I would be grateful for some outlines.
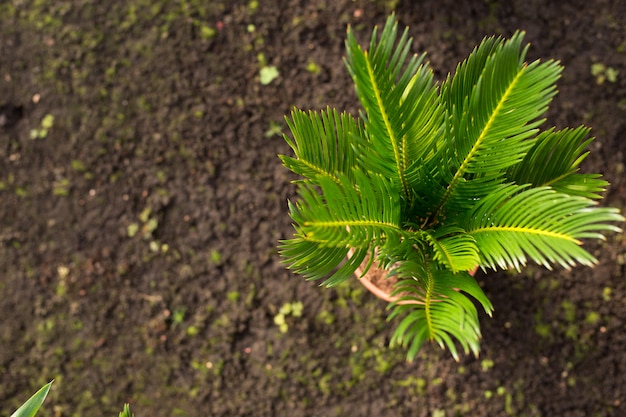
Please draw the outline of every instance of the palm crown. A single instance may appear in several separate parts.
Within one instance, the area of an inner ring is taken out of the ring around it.
[[[521,268],[529,259],[550,269],[555,264],[568,268],[577,264],[592,265],[597,260],[581,246],[581,238],[604,238],[599,232],[620,230],[610,223],[624,220],[616,209],[599,207],[596,201],[608,183],[597,174],[584,174],[577,171],[590,141],[587,128],[540,131],[541,119],[556,91],[555,84],[563,68],[555,61],[525,63],[527,46],[523,47],[523,32],[515,33],[510,39],[486,38],[440,85],[422,56],[410,55],[411,41],[406,30],[400,35],[393,15],[389,17],[380,35],[375,27],[367,51],[362,48],[348,28],[346,63],[364,111],[357,117],[331,109],[318,112],[293,111],[287,121],[293,137],[284,136],[295,156],[280,156],[285,166],[298,175],[298,200],[288,205],[295,229],[294,237],[281,242],[280,253],[291,269],[309,279],[324,279],[323,285],[334,286],[349,278],[368,255],[399,278],[396,290],[402,301],[415,300],[420,304],[392,303],[392,317],[403,316],[393,336],[392,344],[406,345],[411,360],[425,341],[434,340],[458,359],[457,342],[467,352],[478,354],[480,333],[477,310],[467,295],[475,298],[489,315],[494,308],[469,272],[475,268]]]

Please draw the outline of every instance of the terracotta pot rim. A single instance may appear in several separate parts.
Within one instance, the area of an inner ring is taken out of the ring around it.
[[[381,271],[385,275],[384,280],[393,279],[395,277],[387,277],[388,270],[380,268],[373,264],[365,275],[361,277],[363,271],[363,267],[368,261],[367,257],[363,263],[359,266],[355,272],[359,282],[367,289],[377,297],[389,303],[395,302],[401,297],[397,296],[392,296],[391,293],[382,289],[373,282],[368,277],[372,271]],[[401,301],[397,304],[423,304],[423,303],[415,301]],[[469,271],[470,275],[474,276],[478,269],[476,266],[473,270]],[[354,253],[351,249],[347,256],[349,257]]]
[[[395,302],[401,297],[397,296],[393,296],[389,293],[383,290],[368,279],[369,270],[364,276],[358,279],[361,284],[377,297],[389,303]],[[405,300],[397,303],[401,305],[408,304],[423,304],[422,302],[416,301],[410,301]],[[477,271],[478,266],[471,271],[469,271],[470,275],[474,276]],[[372,266],[373,269],[378,267]],[[384,279],[390,279],[389,277]]]

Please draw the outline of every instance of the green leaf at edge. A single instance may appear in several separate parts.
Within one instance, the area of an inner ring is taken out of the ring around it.
[[[134,417],[134,414],[131,413],[129,404],[124,404],[124,408],[122,412],[119,413],[119,417]]]
[[[37,412],[45,400],[50,390],[51,386],[54,381],[52,381],[45,385],[40,389],[31,397],[17,410],[10,417],[33,417]]]

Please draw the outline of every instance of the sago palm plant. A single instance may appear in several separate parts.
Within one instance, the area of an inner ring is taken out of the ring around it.
[[[472,296],[490,316],[494,308],[469,271],[476,269],[520,269],[529,259],[547,268],[594,264],[597,260],[580,245],[583,238],[602,239],[601,231],[619,231],[613,223],[624,220],[616,209],[600,207],[597,202],[608,183],[598,174],[581,174],[578,169],[590,140],[588,127],[540,130],[543,115],[556,92],[555,84],[563,68],[555,61],[525,63],[524,33],[518,32],[509,39],[488,37],[441,83],[436,82],[424,56],[412,55],[407,29],[400,36],[394,16],[389,17],[381,33],[374,29],[368,49],[363,49],[348,28],[346,63],[363,110],[357,117],[331,109],[319,112],[294,110],[287,119],[292,136],[284,136],[295,156],[280,156],[285,166],[298,175],[298,201],[288,203],[295,230],[293,238],[281,242],[280,253],[290,268],[308,279],[325,279],[322,285],[335,286],[350,277],[365,258],[377,263],[399,279],[395,292],[403,302],[392,302],[390,318],[402,316],[390,343],[408,346],[408,357],[412,360],[425,341],[435,341],[458,359],[457,345],[478,355],[481,329]]]

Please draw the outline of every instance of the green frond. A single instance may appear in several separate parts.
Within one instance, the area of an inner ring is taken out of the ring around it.
[[[364,260],[368,252],[368,248],[356,249],[353,255],[347,260],[348,247],[330,247],[307,239],[297,232],[293,239],[280,241],[279,250],[283,262],[287,267],[308,280],[314,280],[325,279],[321,285],[331,287],[339,284],[352,277],[357,268]]]
[[[462,271],[468,271],[478,266],[480,260],[475,240],[472,236],[466,233],[463,229],[456,227],[445,227],[440,229],[426,232],[425,235],[427,240],[431,247],[434,254],[433,258],[449,269],[454,273]]]
[[[410,175],[407,176],[409,182],[412,186],[412,195],[411,204],[407,207],[406,214],[407,218],[412,219],[412,223],[419,225],[424,225],[433,214],[434,209],[443,198],[446,192],[446,186],[438,175],[428,166],[427,161],[417,160],[414,164],[415,166],[410,169]]]
[[[482,198],[495,192],[501,187],[505,180],[502,173],[495,172],[489,175],[467,179],[464,178],[459,181],[452,192],[445,197],[446,203],[444,207],[439,207],[440,211],[438,217],[432,216],[436,220],[452,217],[456,217],[460,213],[465,213],[469,210]],[[449,192],[453,189],[449,187],[445,190]]]
[[[423,62],[424,56],[409,56],[410,46],[412,41],[405,30],[398,40],[398,24],[392,14],[387,21],[379,40],[377,29],[373,32],[369,49],[364,51],[357,42],[351,30],[348,31],[346,44],[347,52],[346,64],[353,79],[358,97],[365,111],[366,146],[361,151],[361,161],[366,169],[392,179],[398,186],[405,200],[410,200],[412,196],[408,177],[410,168],[414,162],[433,152],[442,124],[443,114],[432,72]]]
[[[601,174],[578,174],[580,164],[589,153],[584,151],[594,138],[587,138],[590,129],[583,126],[574,129],[568,128],[558,131],[551,129],[538,135],[535,144],[528,152],[522,161],[509,169],[508,178],[518,184],[530,184],[535,187],[548,186],[562,193],[596,199],[600,198],[608,182],[601,179]]]
[[[472,351],[477,357],[479,352],[480,328],[476,308],[469,298],[463,293],[467,293],[481,303],[486,312],[491,315],[493,307],[473,277],[466,272],[454,273],[446,269],[423,267],[408,262],[400,268],[399,275],[407,277],[398,283],[394,292],[400,299],[389,307],[393,309],[389,319],[404,315],[393,335],[391,344],[408,347],[407,358],[412,361],[421,347],[426,341],[434,341],[443,348],[447,348],[458,362],[459,356],[456,343],[460,344],[466,354]],[[418,270],[418,274],[407,276],[412,270]],[[402,304],[402,302],[412,302],[412,304]]]
[[[358,170],[353,173],[354,180],[350,180],[347,175],[338,174],[338,183],[333,179],[325,177],[318,177],[319,188],[309,184],[301,184],[298,191],[300,199],[295,203],[289,203],[290,214],[295,223],[296,233],[294,239],[283,241],[279,251],[290,268],[310,279],[321,279],[332,273],[346,255],[350,246],[359,250],[343,270],[326,281],[322,285],[336,285],[354,272],[358,264],[354,264],[358,259],[362,261],[369,247],[383,244],[389,234],[403,234],[400,223],[400,210],[397,191],[392,190],[391,182],[379,175],[368,175]]]
[[[472,187],[473,179],[486,178],[492,179],[491,187],[487,187],[484,181],[481,185],[482,193],[473,197],[479,198],[489,193],[498,183],[501,171],[520,162],[533,144],[532,138],[543,121],[540,117],[544,114],[552,97],[556,94],[555,84],[560,75],[561,67],[555,61],[524,63],[526,49],[522,49],[523,33],[518,32],[509,40],[504,41],[487,39],[485,48],[479,47],[476,53],[480,52],[479,58],[467,60],[460,68],[461,72],[452,79],[448,78],[442,87],[442,96],[449,113],[449,146],[443,154],[447,160],[441,163],[442,167],[451,167],[451,171],[444,171],[443,175],[448,175],[449,184],[445,195],[440,203],[438,212],[463,192],[463,187]]]
[[[548,187],[532,188],[527,186],[507,185],[479,202],[462,225],[475,240],[480,252],[481,264],[493,268],[519,268],[527,263],[527,257],[551,270],[552,264],[558,264],[568,269],[577,264],[590,266],[597,260],[581,246],[581,239],[586,238],[604,239],[600,231],[621,231],[610,222],[623,222],[623,218],[616,209],[599,207],[594,201],[581,197],[575,197],[559,193]]]
[[[397,191],[393,190],[390,181],[379,175],[367,175],[360,171],[354,171],[354,181],[350,181],[346,175],[338,175],[339,183],[327,178],[319,178],[321,195],[315,187],[305,184],[299,188],[300,201],[290,207],[292,219],[297,223],[304,238],[321,243],[327,246],[342,246],[361,247],[370,243],[381,241],[388,232],[401,233],[400,214]]]
[[[284,139],[294,151],[295,157],[279,155],[285,167],[313,183],[317,183],[319,177],[327,177],[338,183],[337,173],[350,175],[355,164],[356,157],[353,145],[355,138],[362,136],[363,132],[359,122],[346,113],[339,114],[337,110],[329,108],[325,111],[317,112],[311,111],[307,113],[295,108],[291,113],[291,118],[285,118],[293,136],[293,141],[285,134]]]
[[[483,73],[487,62],[497,51],[501,46],[505,39],[493,36],[485,38],[469,55],[468,58],[458,64],[453,77],[449,74],[442,88],[442,96],[445,97],[444,103],[448,112],[456,120],[460,119],[462,111],[467,104],[467,99],[471,93],[477,86],[479,80]],[[521,57],[525,56],[525,49]],[[518,42],[522,40],[519,37]]]

